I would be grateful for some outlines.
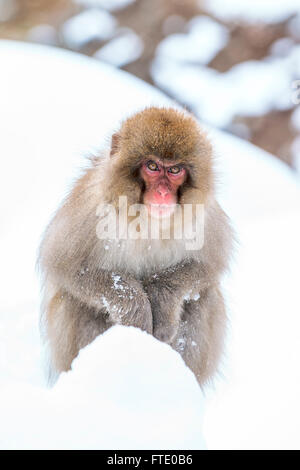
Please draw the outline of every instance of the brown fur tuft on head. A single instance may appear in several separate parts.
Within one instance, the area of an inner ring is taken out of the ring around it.
[[[195,120],[190,116],[171,108],[158,108],[152,107],[136,114],[125,121],[120,131],[121,147],[121,151],[134,158],[143,158],[145,154],[154,155],[162,159],[178,160],[191,162],[195,159],[197,160],[206,149],[207,143],[200,135],[198,126]]]

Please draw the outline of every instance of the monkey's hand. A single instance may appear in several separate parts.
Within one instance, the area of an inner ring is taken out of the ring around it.
[[[100,297],[108,316],[108,320],[114,323],[130,326],[134,326],[146,331],[151,334],[153,330],[153,323],[151,307],[149,300],[141,284],[136,279],[116,273],[111,273],[111,278],[112,282],[106,282],[103,289],[103,293]]]
[[[153,335],[158,339],[167,343],[171,343],[177,334],[181,316],[182,309],[185,301],[190,299],[190,295],[197,296],[201,289],[206,286],[200,264],[195,261],[191,261],[186,263],[180,263],[143,280],[143,284],[151,304],[153,319]]]
[[[153,324],[151,306],[148,298],[141,283],[133,277],[127,274],[114,272],[106,270],[98,270],[94,272],[90,269],[86,267],[82,267],[65,287],[69,293],[95,311],[96,315],[104,315],[108,322],[130,326],[135,326],[152,334],[153,330]]]

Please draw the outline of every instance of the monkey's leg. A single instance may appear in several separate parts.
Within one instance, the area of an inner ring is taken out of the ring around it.
[[[49,305],[46,315],[46,327],[50,350],[51,358],[51,370],[55,373],[69,370],[73,360],[78,354],[81,349],[90,343],[99,335],[114,324],[106,320],[105,312],[97,312],[74,299],[71,295],[59,293],[54,296]]]
[[[219,363],[223,350],[226,328],[226,315],[223,298],[221,293],[217,287],[212,287],[202,292],[199,300],[192,300],[185,303],[178,332],[176,337],[172,343],[172,347],[181,354],[188,367],[193,371],[200,385],[202,385],[213,377],[213,375],[217,372]]]

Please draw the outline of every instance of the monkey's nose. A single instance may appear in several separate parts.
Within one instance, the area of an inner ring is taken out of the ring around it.
[[[169,193],[169,189],[165,186],[159,186],[157,190],[157,191],[161,196],[162,197],[166,197]]]

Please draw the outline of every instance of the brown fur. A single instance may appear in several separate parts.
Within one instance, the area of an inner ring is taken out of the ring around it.
[[[46,231],[40,252],[39,263],[43,277],[44,291],[43,316],[51,354],[52,369],[58,372],[69,369],[79,350],[108,328],[117,323],[139,327],[163,341],[167,342],[180,353],[201,384],[211,378],[216,371],[222,348],[226,318],[223,299],[219,288],[220,278],[227,266],[230,253],[232,236],[227,217],[214,199],[214,184],[211,146],[205,134],[191,116],[172,109],[149,108],[126,120],[118,133],[113,136],[110,151],[94,160],[92,165],[77,182],[71,192],[57,212]],[[117,205],[119,195],[127,195],[129,204],[141,202],[143,189],[138,170],[142,160],[152,155],[164,160],[175,160],[186,165],[189,176],[181,191],[179,203],[205,203],[205,236],[203,249],[196,251],[187,251],[183,240],[111,240],[107,242],[99,239],[96,233],[98,204],[105,202]]]

